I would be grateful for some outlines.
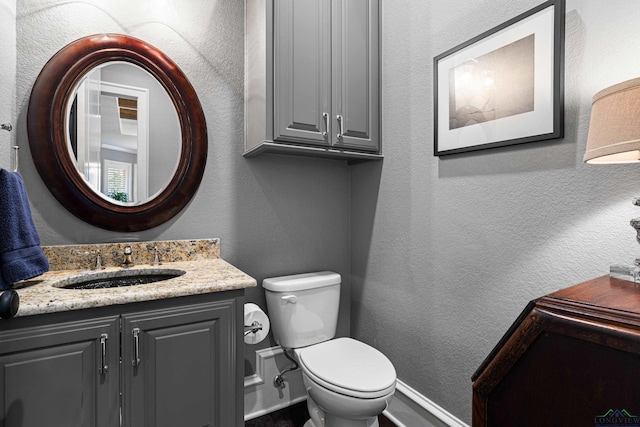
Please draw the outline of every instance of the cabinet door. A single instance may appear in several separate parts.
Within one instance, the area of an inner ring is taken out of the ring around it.
[[[123,349],[124,395],[124,426],[135,427],[211,427],[240,425],[242,414],[236,412],[236,377],[234,301],[222,301],[169,309],[151,311],[123,316],[122,345]]]
[[[274,4],[274,31],[274,140],[280,141],[299,142],[315,145],[329,145],[331,79],[330,2],[319,0],[276,0]]]
[[[332,0],[332,56],[333,60],[332,83],[332,121],[335,131],[331,133],[332,144],[340,147],[379,152],[379,116],[380,112],[379,91],[379,0]]]
[[[72,322],[43,327],[36,327],[0,332],[0,427],[32,427],[53,426],[76,427],[119,427],[118,401],[119,385],[118,367],[119,359],[119,325],[117,316],[95,320]]]

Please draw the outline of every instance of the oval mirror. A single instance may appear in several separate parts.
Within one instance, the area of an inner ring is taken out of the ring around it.
[[[166,55],[143,41],[128,36],[115,34],[99,34],[77,40],[57,52],[43,68],[32,89],[27,116],[29,142],[35,166],[50,191],[66,208],[80,218],[96,226],[116,231],[139,231],[154,227],[170,219],[183,209],[195,193],[203,175],[207,153],[207,135],[205,117],[196,93],[184,74]]]

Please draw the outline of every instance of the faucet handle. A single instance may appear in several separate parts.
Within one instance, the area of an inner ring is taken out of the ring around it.
[[[132,248],[130,245],[126,245],[128,246],[125,246],[123,251],[124,259],[122,266],[122,267],[127,268],[128,268],[134,265],[133,260],[132,253]]]
[[[156,245],[153,247],[154,255],[152,262],[151,261],[150,265],[154,266],[158,266],[163,264],[160,262],[159,253],[157,245]]]
[[[99,249],[95,251],[96,255],[96,261],[95,263],[94,270],[102,270],[105,268],[103,264],[102,263],[102,259],[101,254]]]

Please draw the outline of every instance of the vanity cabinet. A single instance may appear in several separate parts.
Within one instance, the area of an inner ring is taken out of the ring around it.
[[[379,42],[379,0],[246,0],[245,95],[245,157],[251,157],[264,152],[350,159],[381,159],[380,133]]]
[[[552,293],[530,303],[473,376],[473,427],[530,426],[571,426],[636,425],[640,410],[640,289],[636,283],[605,276]]]
[[[234,425],[234,420],[228,416],[234,412],[226,410],[235,406],[235,391],[234,374],[231,370],[234,340],[232,331],[233,319],[233,301],[224,301],[182,308],[140,312],[123,316],[122,330],[124,385],[124,426],[184,427],[219,426]]]
[[[119,318],[114,316],[109,317],[31,326],[14,330],[6,330],[7,323],[16,323],[12,320],[4,320],[0,325],[0,423],[4,427],[79,426],[114,427],[119,425],[118,401],[119,385],[118,369],[119,359]]]
[[[243,359],[241,339],[242,305],[237,298],[221,298],[210,294],[156,301],[4,320],[0,325],[0,425],[4,427],[38,427],[46,425],[72,427],[97,426],[164,427],[243,426],[243,372],[239,372]]]

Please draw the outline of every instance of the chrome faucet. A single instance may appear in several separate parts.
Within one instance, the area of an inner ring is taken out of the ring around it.
[[[124,268],[128,268],[134,265],[132,255],[132,246],[128,245],[124,247],[123,255],[124,253],[124,260],[122,266]]]

